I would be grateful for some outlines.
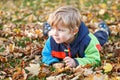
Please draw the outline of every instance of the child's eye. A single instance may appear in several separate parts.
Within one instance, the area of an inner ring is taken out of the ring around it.
[[[51,28],[51,30],[55,31],[53,30],[61,31],[62,32],[66,30],[60,29]]]
[[[58,31],[65,31],[62,29],[58,29]]]

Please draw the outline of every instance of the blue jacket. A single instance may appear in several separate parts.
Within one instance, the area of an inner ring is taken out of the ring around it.
[[[89,33],[88,29],[82,21],[77,35],[76,36],[75,40],[70,44],[66,47],[65,44],[61,43],[62,44],[57,44],[53,38],[51,37],[50,36],[46,42],[45,46],[42,52],[42,62],[48,65],[53,64],[51,63],[59,62],[64,58],[67,56],[69,56],[73,58],[74,58],[77,63],[82,65],[91,64],[91,63],[95,64],[100,62],[100,57],[99,53],[100,45],[98,41],[95,37],[95,36],[90,33]],[[91,44],[94,48],[95,49],[90,49]],[[90,59],[92,58],[95,57],[95,60],[94,59]],[[91,54],[93,57],[91,57],[90,56]],[[85,57],[87,59],[85,60],[84,60]],[[93,55],[93,54],[95,55],[94,57]],[[81,60],[82,58],[83,58],[83,60]],[[67,50],[68,52],[65,51]],[[89,57],[87,57],[88,55]],[[89,61],[86,61],[87,60]]]

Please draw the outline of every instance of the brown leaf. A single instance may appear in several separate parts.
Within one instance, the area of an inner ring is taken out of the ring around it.
[[[21,68],[24,68],[25,66],[25,61],[23,59],[21,63]]]
[[[40,71],[39,72],[38,77],[41,78],[45,77],[51,73],[50,71],[50,67],[46,65],[42,64],[40,67]]]
[[[92,74],[90,75],[83,80],[94,80],[94,75]]]
[[[19,70],[13,74],[12,79],[13,80],[26,80],[27,76],[27,74],[26,74],[24,69],[20,70],[22,69]]]
[[[46,78],[46,80],[68,80],[65,78],[63,78],[67,75],[65,74],[60,74],[56,76],[51,76]]]
[[[7,57],[0,56],[0,62],[7,62],[8,61]]]

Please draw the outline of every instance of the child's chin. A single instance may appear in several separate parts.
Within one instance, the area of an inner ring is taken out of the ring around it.
[[[56,41],[57,44],[61,44],[63,42]]]

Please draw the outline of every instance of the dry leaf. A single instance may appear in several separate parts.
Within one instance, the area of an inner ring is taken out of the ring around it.
[[[117,5],[113,5],[111,8],[114,10],[117,10]]]
[[[119,77],[118,75],[117,80],[120,80],[120,76]]]
[[[24,69],[18,69],[18,71],[13,74],[12,79],[13,80],[26,80],[27,76],[27,74],[26,74]]]
[[[104,80],[104,76],[101,72],[101,74],[95,74],[94,76],[94,80]]]
[[[104,9],[100,9],[99,12],[100,16],[101,15],[105,14],[106,10]]]
[[[54,68],[59,69],[63,68],[64,67],[64,63],[54,63],[53,66]]]
[[[29,15],[27,18],[28,22],[31,22],[37,20],[37,17],[33,14]]]
[[[40,66],[38,63],[36,64],[28,64],[31,66],[29,67],[24,68],[27,69],[30,73],[31,74],[34,76],[39,74]]]
[[[0,79],[4,79],[6,75],[6,72],[2,71],[0,71]]]
[[[56,76],[51,76],[46,78],[46,80],[68,80],[64,78],[63,77],[67,74],[60,74]]]
[[[84,71],[84,75],[87,76],[88,76],[93,73],[92,68],[89,69],[85,68]]]
[[[38,76],[40,78],[41,78],[45,77],[51,73],[50,71],[50,67],[47,65],[43,64],[40,66],[40,70]]]
[[[15,45],[16,44],[9,44],[9,51],[12,52],[14,51]]]
[[[8,61],[7,57],[0,56],[0,62],[7,62]]]
[[[99,5],[100,7],[101,8],[106,9],[107,7],[108,6],[104,3],[103,3]]]
[[[107,62],[103,68],[105,73],[106,72],[110,72],[111,71],[113,67],[112,64],[108,63]]]
[[[17,34],[18,34],[22,31],[18,28],[16,28],[12,30]]]

